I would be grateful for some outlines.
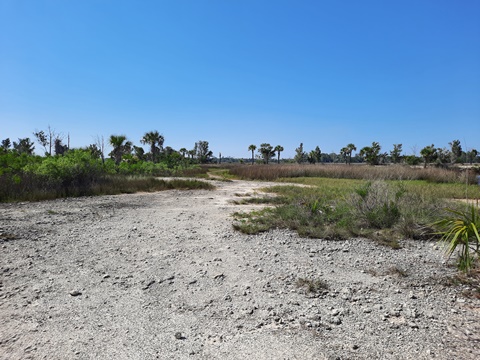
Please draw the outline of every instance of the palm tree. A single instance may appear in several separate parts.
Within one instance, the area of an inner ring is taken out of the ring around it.
[[[346,164],[348,164],[348,151],[349,151],[347,147],[344,147],[340,149],[340,155],[343,156],[344,159]]]
[[[274,148],[275,153],[276,151],[277,153],[277,162],[279,165],[280,157],[280,153],[285,150],[284,149],[282,146],[278,145]]]
[[[180,152],[185,159],[185,156],[188,151],[186,148],[182,148],[179,150],[179,154]]]
[[[270,159],[275,156],[275,153],[272,146],[268,143],[262,143],[258,151],[261,155],[263,159],[264,163],[268,165]]]
[[[155,163],[158,157],[158,155],[162,148],[163,148],[164,138],[158,131],[151,131],[146,133],[145,133],[143,137],[140,141],[142,144],[146,144],[150,145],[150,152],[152,159],[153,162]]]
[[[109,143],[113,148],[112,152],[110,154],[114,159],[117,166],[121,161],[123,155],[129,153],[131,150],[132,144],[131,142],[126,140],[127,139],[125,135],[111,135],[109,139]]]
[[[248,149],[248,150],[252,152],[252,166],[254,163],[254,152],[256,149],[257,148],[256,145],[253,144],[249,146]]]
[[[357,150],[356,146],[352,143],[349,143],[346,148],[347,148],[348,154],[348,164],[352,164],[351,163],[352,152]]]

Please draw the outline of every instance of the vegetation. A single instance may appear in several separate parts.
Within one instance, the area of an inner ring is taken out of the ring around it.
[[[160,152],[163,150],[164,138],[162,135],[160,135],[158,131],[151,131],[146,133],[140,141],[143,144],[148,144],[150,147],[150,160],[155,163],[159,161]]]
[[[209,162],[211,158],[213,155],[212,151],[209,150],[209,145],[208,141],[204,141],[200,140],[195,144],[194,152],[194,156],[195,155],[199,162],[203,164]]]
[[[251,214],[237,214],[235,228],[246,233],[255,233],[275,228],[289,228],[295,230],[302,236],[331,239],[344,239],[357,236],[367,237],[395,248],[399,246],[397,241],[401,238],[423,239],[431,237],[432,228],[429,224],[435,221],[446,205],[448,200],[425,195],[417,188],[407,188],[403,182],[369,181],[362,180],[317,178],[309,180],[315,181],[315,186],[306,187],[290,186],[277,186],[267,190],[277,194],[276,202],[281,202],[278,206],[266,208]]]
[[[252,152],[252,166],[254,163],[254,152],[256,149],[256,145],[252,144],[251,144],[248,149],[248,150]]]
[[[428,163],[432,162],[435,158],[437,154],[437,150],[434,145],[435,144],[433,144],[423,148],[420,153],[424,160],[424,168],[426,168]]]
[[[390,156],[393,163],[396,164],[400,163],[400,162],[402,158],[401,154],[402,152],[402,144],[395,144],[393,145],[393,149],[394,150],[390,151]]]
[[[381,145],[377,142],[373,142],[371,146],[367,146],[362,148],[360,151],[359,155],[364,158],[365,162],[370,165],[376,165],[380,164],[381,160],[382,162],[386,156],[386,154],[382,154],[380,153],[381,149]]]
[[[303,143],[300,143],[299,147],[295,149],[295,154],[294,161],[299,164],[301,164],[305,162],[307,158],[307,156],[303,148]]]
[[[310,164],[320,163],[322,160],[321,161],[322,154],[320,149],[319,146],[316,146],[315,150],[312,150],[308,155],[307,159]]]
[[[296,282],[296,286],[299,288],[304,289],[305,292],[310,293],[316,293],[322,291],[328,290],[329,286],[328,285],[324,280],[320,279],[316,279],[298,278]]]
[[[467,171],[456,168],[451,169],[431,167],[425,169],[399,165],[393,166],[383,166],[375,167],[358,165],[352,166],[347,166],[339,164],[329,164],[324,166],[310,165],[283,164],[274,166],[235,166],[230,168],[230,172],[240,178],[254,180],[262,180],[273,181],[285,178],[312,177],[353,179],[378,180],[423,180],[434,183],[446,183],[475,184],[476,171]]]
[[[268,190],[278,195],[273,202],[268,196],[264,201],[278,205],[249,214],[236,214],[236,229],[248,233],[255,233],[275,228],[288,228],[296,230],[302,236],[336,239],[343,239],[355,236],[367,237],[394,248],[399,247],[398,240],[402,238],[422,239],[431,238],[434,231],[431,224],[446,214],[445,207],[449,206],[458,207],[451,199],[462,199],[467,194],[469,198],[480,198],[480,188],[473,184],[474,177],[468,175],[471,185],[464,184],[468,173],[438,168],[413,168],[401,166],[377,167],[336,165],[322,166],[283,165],[279,166],[234,167],[230,169],[231,173],[241,177],[273,180],[299,183],[309,187],[285,186],[272,187]],[[260,202],[257,198],[251,202]],[[243,199],[244,204],[250,199]]]
[[[284,148],[280,145],[277,145],[274,149],[274,150],[277,154],[277,164],[281,163],[280,162],[280,155],[283,150],[284,152]]]
[[[446,244],[446,252],[450,257],[459,247],[458,258],[458,266],[462,271],[467,272],[471,270],[475,263],[479,260],[480,252],[480,220],[479,209],[472,204],[465,209],[458,210],[448,209],[449,214],[445,217],[434,224],[439,230],[438,234],[442,236],[441,240]]]
[[[258,151],[262,158],[264,163],[267,164],[269,163],[269,160],[275,156],[275,152],[272,146],[268,143],[262,143],[259,148]]]
[[[112,148],[109,159],[104,158],[104,138],[97,138],[97,142],[83,149],[71,149],[62,143],[61,136],[49,127],[47,132],[39,131],[33,133],[45,151],[45,156],[33,155],[34,145],[28,137],[12,143],[9,138],[1,141],[0,154],[0,201],[39,200],[71,196],[78,196],[140,191],[150,191],[173,188],[211,188],[210,184],[187,181],[181,182],[164,182],[154,179],[155,176],[190,176],[206,172],[196,164],[205,161],[212,155],[208,148],[208,142],[201,141],[196,144],[195,158],[187,159],[178,152],[169,147],[163,148],[164,137],[156,131],[147,132],[139,142],[150,146],[149,152],[145,153],[144,149],[136,146],[123,135],[111,135],[108,140]]]
[[[356,146],[353,144],[351,143],[344,147],[340,150],[340,154],[344,157],[346,165],[347,164],[351,164],[352,152],[357,150]]]

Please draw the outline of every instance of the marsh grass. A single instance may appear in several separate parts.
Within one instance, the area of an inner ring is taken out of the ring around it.
[[[270,165],[258,165],[252,166],[248,165],[232,167],[229,169],[230,173],[244,179],[261,180],[267,180],[272,181],[284,178],[313,177],[318,178],[355,179],[369,180],[373,181],[378,180],[423,180],[436,183],[464,183],[474,184],[476,175],[474,171],[463,171],[458,168],[449,169],[430,167],[426,169],[401,165],[379,166],[370,166],[362,164],[356,165],[333,164],[299,165],[295,164],[281,165],[272,164]]]
[[[408,187],[402,182],[369,181],[354,179],[333,179],[323,178],[311,179],[300,178],[298,182],[307,183],[311,187],[302,187],[291,185],[280,185],[264,189],[264,191],[272,192],[278,195],[275,199],[274,207],[257,211],[250,217],[244,214],[240,218],[235,215],[236,221],[234,225],[236,229],[250,234],[276,228],[287,228],[297,231],[300,236],[338,240],[354,237],[365,237],[394,249],[400,248],[400,240],[405,238],[420,239],[432,239],[432,228],[430,224],[443,214],[449,201],[444,199],[422,193],[422,187]]]

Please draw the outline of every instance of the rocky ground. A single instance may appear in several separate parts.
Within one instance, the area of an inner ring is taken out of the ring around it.
[[[231,213],[252,208],[231,203],[239,195],[252,194],[266,183],[234,181],[216,183],[217,191],[169,191],[154,193],[56,200],[36,203],[0,204],[0,359],[395,359],[475,359],[480,357],[480,300],[463,296],[466,285],[449,286],[455,268],[445,263],[442,251],[433,242],[403,241],[401,250],[393,250],[362,239],[337,242],[301,238],[291,231],[277,230],[252,237],[233,231]]]

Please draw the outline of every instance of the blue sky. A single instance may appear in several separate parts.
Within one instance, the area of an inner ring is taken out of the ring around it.
[[[137,145],[145,132],[155,130],[163,133],[167,146],[191,149],[197,140],[208,140],[215,155],[249,157],[248,145],[266,142],[285,147],[284,157],[291,157],[301,141],[307,151],[318,145],[325,152],[336,151],[352,141],[359,149],[377,140],[387,152],[394,143],[402,143],[406,154],[433,143],[438,147],[448,147],[448,142],[459,138],[464,148],[480,148],[480,1],[474,0],[334,0],[298,1],[204,0],[137,1],[107,0],[0,0],[0,138],[33,137],[31,132],[52,126],[57,132],[70,135],[72,147],[87,146],[98,135],[124,134]]]

